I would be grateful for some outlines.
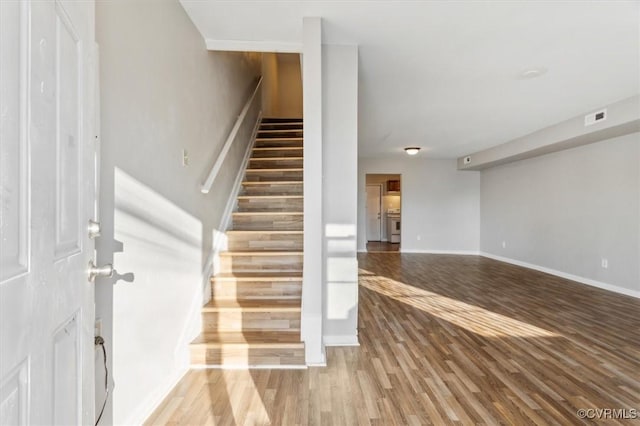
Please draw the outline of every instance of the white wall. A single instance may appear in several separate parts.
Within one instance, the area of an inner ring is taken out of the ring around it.
[[[366,173],[401,174],[401,252],[478,252],[480,242],[480,172],[460,171],[456,170],[456,160],[437,160],[423,159],[419,155],[415,157],[376,159],[370,158],[360,158],[358,166],[358,250],[362,251],[366,250],[366,219],[365,215],[366,195],[365,191]]]
[[[550,269],[593,281],[595,285],[613,286],[616,290],[640,296],[640,173],[638,163],[640,159],[640,132],[618,138],[483,170],[481,176],[481,250],[486,253]],[[601,268],[602,257],[608,259],[608,269]]]
[[[323,201],[324,263],[326,282],[324,290],[324,301],[323,335],[325,345],[357,344],[358,273],[356,251],[357,205],[357,184],[358,98],[358,47],[349,45],[322,45],[323,133]]]
[[[102,424],[140,424],[188,367],[187,344],[199,330],[203,277],[212,242],[212,234],[218,226],[260,107],[259,98],[247,118],[210,193],[203,196],[199,188],[242,107],[254,87],[254,78],[260,73],[260,55],[208,52],[201,37],[177,1],[163,0],[154,2],[132,1],[98,2],[96,8],[97,41],[100,45],[101,111],[102,132],[100,206],[103,235],[98,241],[98,259],[101,264],[113,262],[119,273],[134,272],[135,280],[131,283],[102,281],[96,285],[96,314],[102,319],[115,386]],[[189,164],[185,168],[182,164],[182,149],[188,150]],[[98,380],[98,403],[103,394]]]
[[[270,117],[303,118],[303,102],[300,54],[282,53],[263,53],[262,69],[263,81],[263,95],[262,102],[264,117]]]

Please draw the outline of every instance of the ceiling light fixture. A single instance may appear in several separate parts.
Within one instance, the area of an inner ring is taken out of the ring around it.
[[[408,147],[404,148],[405,152],[409,155],[415,155],[419,152],[421,148],[419,147]]]

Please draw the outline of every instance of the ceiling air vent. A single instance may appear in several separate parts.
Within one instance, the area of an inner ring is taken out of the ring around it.
[[[607,109],[604,109],[599,111],[586,115],[584,120],[585,126],[589,126],[594,124],[598,122],[601,122],[606,120],[607,113]]]

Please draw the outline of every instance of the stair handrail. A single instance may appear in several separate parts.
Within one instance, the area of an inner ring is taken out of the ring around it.
[[[210,190],[231,146],[235,140],[240,127],[242,124],[257,94],[262,82],[262,76],[260,76],[253,92],[246,102],[242,110],[229,134],[221,151],[211,169],[205,181],[201,186],[201,192],[207,194]]]

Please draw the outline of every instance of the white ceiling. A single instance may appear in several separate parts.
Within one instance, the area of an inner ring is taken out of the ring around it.
[[[323,43],[359,44],[359,156],[378,157],[402,153],[402,148],[411,145],[424,147],[420,155],[436,158],[453,158],[499,144],[616,101],[640,93],[640,1],[327,1],[252,1],[180,0],[205,39],[300,43],[302,38],[302,17],[319,16],[323,18]],[[533,67],[545,67],[549,72],[535,79],[518,79],[519,72]]]

